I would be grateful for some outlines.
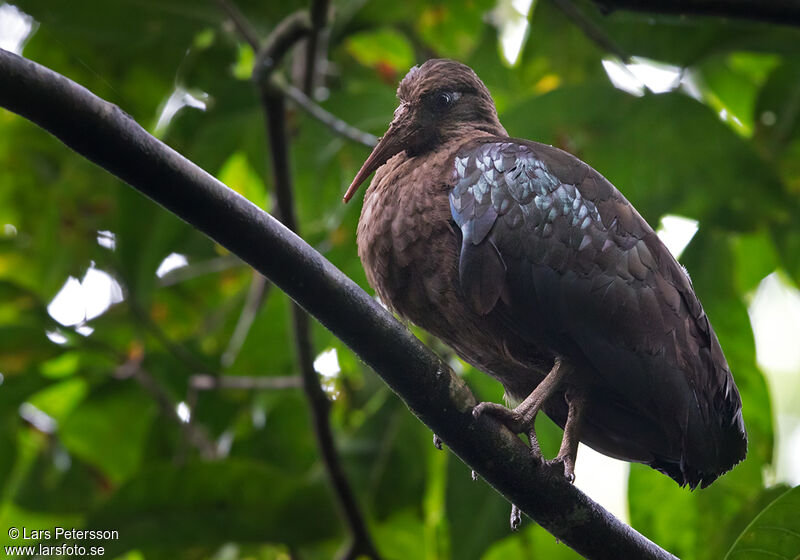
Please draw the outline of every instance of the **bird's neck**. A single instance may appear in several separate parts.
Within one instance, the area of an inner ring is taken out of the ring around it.
[[[438,149],[446,149],[447,145],[460,146],[474,139],[487,136],[496,136],[507,137],[508,133],[496,117],[490,120],[455,125],[442,131],[440,145]]]

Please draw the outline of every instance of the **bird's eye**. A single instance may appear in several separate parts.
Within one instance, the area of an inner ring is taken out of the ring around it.
[[[444,109],[448,108],[453,105],[458,98],[459,94],[455,92],[440,92],[435,95],[434,101],[438,109]]]

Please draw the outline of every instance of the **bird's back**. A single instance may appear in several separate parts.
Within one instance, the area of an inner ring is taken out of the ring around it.
[[[632,205],[601,175],[570,154],[544,144],[504,138],[483,138],[461,147],[454,161],[451,209],[464,237],[460,254],[462,290],[473,308],[490,316],[499,316],[510,331],[536,345],[571,359],[580,371],[573,383],[587,385],[593,394],[582,441],[609,455],[650,464],[683,484],[705,486],[742,459],[746,452],[746,437],[741,415],[741,401],[720,346],[687,275]],[[557,395],[544,409],[562,425],[566,417],[566,403]],[[492,269],[487,275],[503,287],[490,292],[470,269]]]

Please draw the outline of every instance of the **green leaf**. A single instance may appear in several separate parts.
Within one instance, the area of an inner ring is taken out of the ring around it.
[[[264,186],[259,176],[252,168],[249,163],[246,155],[242,152],[237,152],[231,156],[223,165],[218,174],[218,179],[234,190],[260,207],[270,208],[270,206],[265,200],[265,191]]]
[[[393,78],[399,75],[403,75],[414,63],[413,50],[408,40],[401,34],[391,29],[382,29],[382,30],[363,32],[349,36],[346,42],[348,52],[363,65],[372,68],[377,68]]]
[[[795,487],[782,495],[764,509],[741,534],[725,557],[726,560],[769,558],[778,558],[795,559],[800,557],[800,487]]]
[[[330,494],[321,477],[286,473],[272,467],[249,460],[231,459],[222,462],[191,464],[181,467],[168,463],[151,465],[127,483],[89,518],[88,528],[119,530],[119,539],[106,542],[106,556],[111,558],[132,549],[178,551],[188,548],[210,551],[226,542],[262,543],[267,542],[284,543],[294,546],[318,542],[341,533]]]
[[[767,232],[759,231],[755,233],[736,236],[732,239],[732,249],[735,262],[735,279],[737,291],[741,294],[747,294],[756,289],[761,281],[778,267],[779,259],[775,245]]]
[[[578,560],[582,557],[564,544],[559,542],[549,533],[541,527],[535,524],[530,524],[517,534],[508,535],[504,538],[496,541],[486,553],[481,556],[482,560],[502,560],[512,558],[540,558],[550,560]]]
[[[97,390],[66,418],[59,430],[61,441],[70,452],[84,461],[97,467],[114,482],[118,483],[129,477],[139,468],[142,457],[142,449],[149,425],[152,421],[155,404],[135,386],[118,382],[113,383]]]
[[[60,421],[69,415],[79,404],[85,397],[88,392],[88,384],[84,379],[76,378],[61,381],[53,384],[31,396],[28,400],[35,407],[52,417],[57,421]]]

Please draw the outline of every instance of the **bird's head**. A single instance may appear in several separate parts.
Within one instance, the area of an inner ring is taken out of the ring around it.
[[[387,132],[381,139],[361,168],[344,196],[344,202],[349,201],[363,181],[393,156],[403,151],[412,156],[427,152],[455,137],[474,132],[497,135],[505,135],[505,131],[499,121],[493,101],[487,88],[470,67],[455,61],[444,59],[431,59],[421,65],[411,68],[399,85],[397,95],[400,102]]]

